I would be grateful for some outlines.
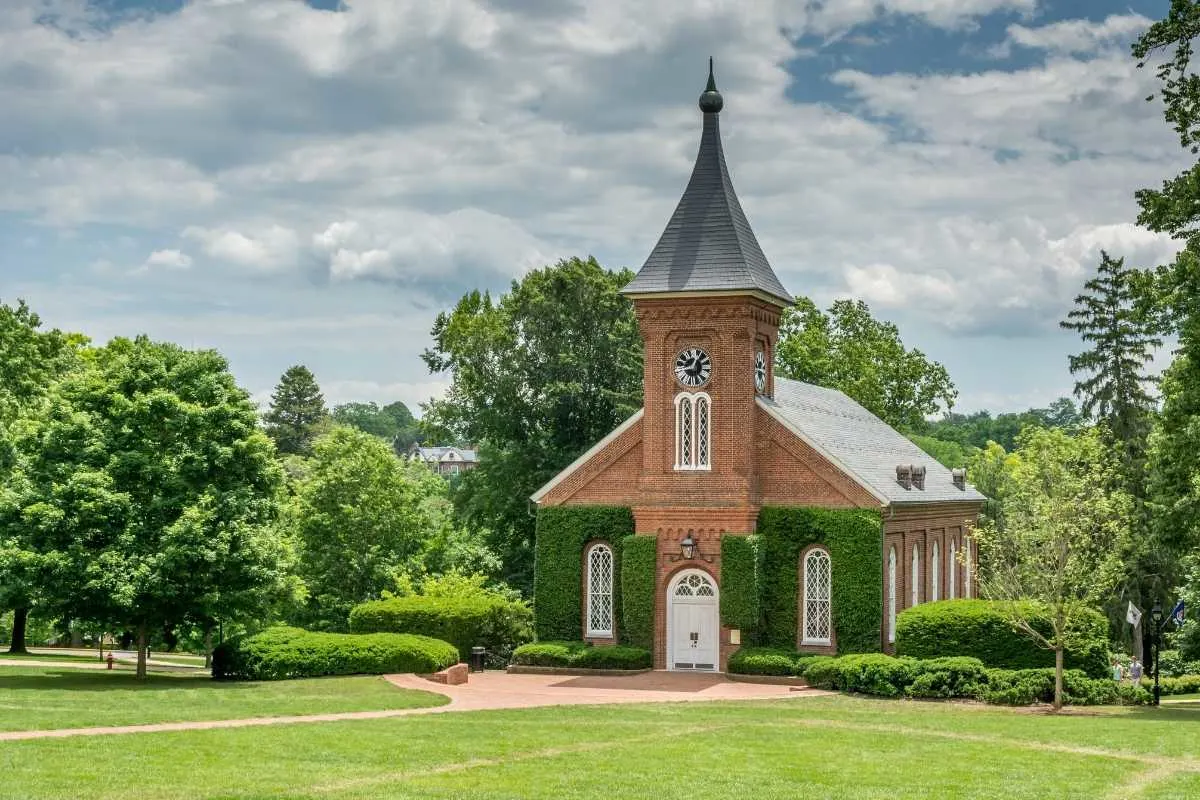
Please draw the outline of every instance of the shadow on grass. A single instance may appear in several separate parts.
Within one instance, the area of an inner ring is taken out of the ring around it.
[[[0,690],[48,690],[90,692],[104,692],[116,689],[144,691],[168,690],[181,688],[194,689],[215,689],[239,686],[248,688],[253,684],[239,684],[231,682],[215,682],[206,675],[196,676],[150,674],[144,681],[138,681],[133,673],[128,671],[112,672],[105,671],[87,672],[76,670],[64,670],[45,669],[36,674],[13,675],[0,673]]]

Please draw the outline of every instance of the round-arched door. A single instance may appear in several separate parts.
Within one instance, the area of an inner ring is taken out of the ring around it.
[[[672,670],[714,671],[718,669],[719,653],[719,616],[718,591],[714,580],[702,570],[690,569],[680,573],[669,583],[667,591],[667,667]]]

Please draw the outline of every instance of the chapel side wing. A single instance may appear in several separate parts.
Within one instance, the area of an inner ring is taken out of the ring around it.
[[[639,410],[532,495],[531,499],[541,507],[569,504],[597,504],[630,506],[636,503],[642,466],[642,446],[643,410]]]

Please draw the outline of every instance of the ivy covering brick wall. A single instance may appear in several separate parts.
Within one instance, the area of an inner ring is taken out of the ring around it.
[[[621,642],[646,649],[652,648],[654,629],[655,575],[657,556],[657,540],[655,536],[631,535],[622,539],[621,556],[620,588],[623,623],[620,627]]]
[[[721,536],[721,567],[720,616],[722,625],[742,631],[742,641],[753,641],[759,626],[759,597],[756,565],[757,537],[727,535]]]
[[[799,570],[800,554],[808,545],[818,543],[828,548],[832,569],[832,616],[838,654],[879,651],[882,613],[882,519],[877,511],[861,509],[840,510],[782,507],[764,507],[760,512],[758,522],[759,547],[761,551],[760,595],[765,644],[790,649],[795,647],[798,620]]]
[[[605,541],[613,547],[614,561],[613,611],[615,620],[622,620],[620,582],[622,554],[621,540],[635,531],[632,510],[628,507],[580,505],[539,508],[537,516],[535,550],[534,603],[535,629],[538,640],[577,640],[582,630],[583,547],[591,541]]]

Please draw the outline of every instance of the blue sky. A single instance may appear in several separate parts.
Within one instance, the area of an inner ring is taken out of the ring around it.
[[[140,333],[225,352],[242,384],[262,400],[289,364],[312,367],[331,402],[402,399],[413,407],[445,387],[446,376],[428,374],[419,358],[435,314],[472,287],[500,290],[527,270],[569,255],[594,254],[604,265],[640,267],[684,187],[699,138],[697,100],[711,53],[726,102],[722,123],[732,178],[767,255],[788,289],[826,304],[837,297],[858,297],[899,326],[906,341],[946,364],[960,391],[959,410],[1010,410],[1043,404],[1071,390],[1065,359],[1078,343],[1056,326],[1104,249],[1147,267],[1169,259],[1174,245],[1135,227],[1134,189],[1155,185],[1187,163],[1156,107],[1145,102],[1153,76],[1134,68],[1128,43],[1169,4],[1019,0],[872,0],[676,3],[492,0],[301,2],[290,0],[9,0],[0,22],[0,194],[0,301],[25,297],[50,325],[84,332],[98,340]]]

